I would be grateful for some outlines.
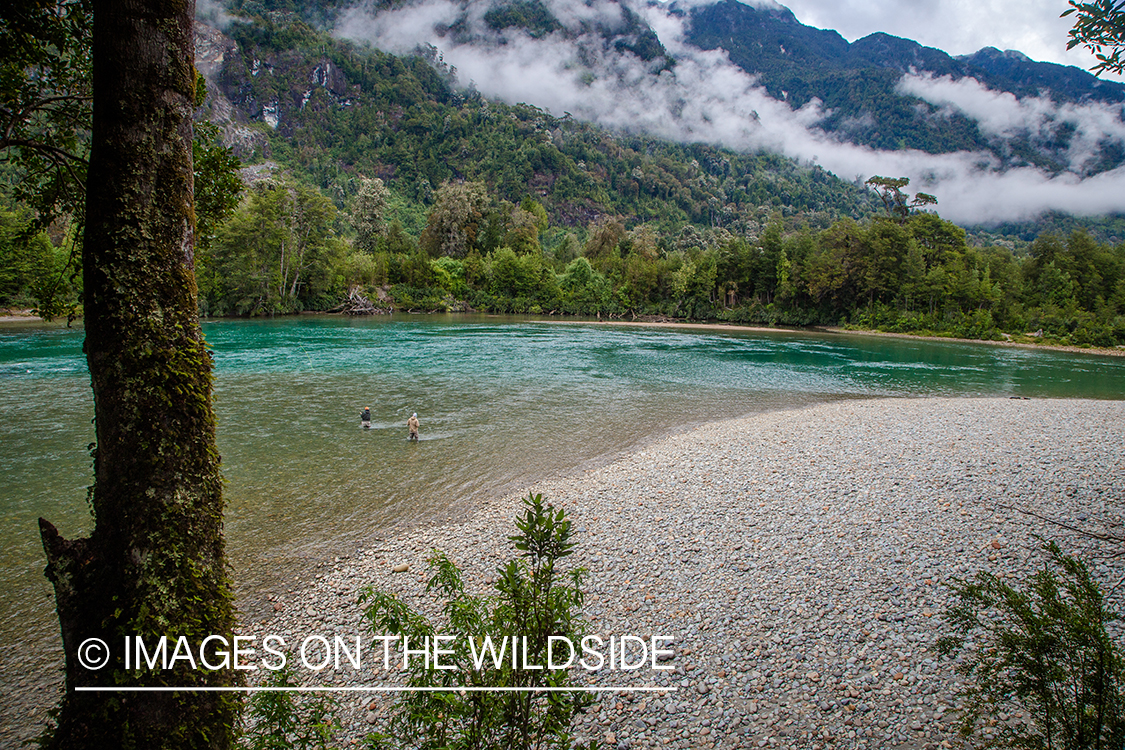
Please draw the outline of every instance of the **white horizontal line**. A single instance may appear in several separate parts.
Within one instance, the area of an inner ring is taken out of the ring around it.
[[[482,687],[477,686],[459,687],[337,687],[330,686],[314,687],[291,686],[231,687],[177,687],[171,686],[131,687],[84,687],[80,686],[75,688],[76,692],[286,692],[545,692],[676,692],[679,688],[671,687]]]

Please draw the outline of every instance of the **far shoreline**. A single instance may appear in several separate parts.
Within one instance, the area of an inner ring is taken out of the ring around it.
[[[1001,341],[952,337],[894,332],[887,332],[865,329],[849,329],[833,326],[819,328],[823,331],[836,334],[858,334],[908,339],[936,341],[949,341],[963,343],[983,344],[1039,350],[1044,350],[1083,354],[1091,354],[1115,357],[1125,357],[1125,347],[1108,348],[1102,347],[1084,347],[1068,345],[1040,344],[1010,341]]]
[[[620,319],[604,320],[578,316],[541,316],[527,315],[526,321],[559,324],[586,324],[604,326],[677,329],[710,332],[733,332],[807,334],[848,334],[930,341],[946,341],[958,343],[977,344],[1114,357],[1125,357],[1125,346],[1110,348],[976,339],[937,335],[880,331],[871,329],[853,329],[837,326],[786,327],[679,320],[628,320]],[[30,310],[0,309],[0,328],[6,324],[39,324],[69,328],[74,326],[59,320],[46,321],[33,314]],[[304,311],[290,315],[269,317],[325,316],[347,318],[347,313],[320,311]],[[236,316],[209,316],[200,320],[252,320],[255,318]],[[462,313],[435,312],[415,313],[396,311],[401,314],[428,315],[454,315]],[[491,313],[470,312],[466,313],[488,316],[495,315]],[[73,322],[81,322],[83,318],[79,317]]]
[[[1002,341],[880,331],[868,329],[850,329],[837,326],[783,327],[680,321],[575,320],[562,319],[545,321],[555,323],[575,323],[607,326],[688,329],[708,331],[810,334],[848,334],[932,341],[947,341],[959,343],[993,345],[1081,354],[1090,354],[1125,358],[1125,347],[1112,348],[1071,346],[1050,344],[1038,344],[1008,341]]]

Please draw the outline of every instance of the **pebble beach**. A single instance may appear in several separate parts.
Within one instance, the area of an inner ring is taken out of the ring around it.
[[[929,398],[838,401],[700,426],[668,437],[595,469],[542,482],[528,490],[565,509],[574,524],[577,549],[566,561],[589,569],[584,615],[594,633],[673,636],[673,671],[577,672],[585,684],[646,686],[657,692],[604,692],[575,725],[576,736],[613,748],[862,747],[936,748],[957,746],[958,678],[952,659],[935,654],[951,580],[989,571],[1018,581],[1044,563],[1043,538],[1087,560],[1105,590],[1125,578],[1125,560],[1110,558],[1115,546],[1041,520],[1026,510],[1088,531],[1121,535],[1125,514],[1125,401]],[[394,593],[422,611],[435,612],[438,604],[425,590],[427,556],[439,548],[461,566],[470,592],[487,593],[498,566],[513,554],[507,539],[526,493],[487,501],[456,521],[402,529],[348,555],[322,561],[288,592],[264,592],[254,608],[267,614],[242,628],[249,635],[279,634],[292,644],[308,633],[365,633],[356,593],[367,584]],[[393,704],[393,694],[343,693],[340,702],[344,744],[382,726]],[[362,671],[298,673],[305,685],[395,685],[394,675],[365,667]],[[1109,598],[1119,611],[1122,586]]]

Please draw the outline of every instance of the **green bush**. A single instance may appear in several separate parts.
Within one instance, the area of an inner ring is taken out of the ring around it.
[[[990,573],[979,573],[973,581],[958,581],[953,587],[960,600],[943,615],[953,632],[938,642],[939,652],[961,654],[958,670],[970,679],[962,722],[963,735],[982,734],[986,746],[1042,750],[1046,748],[1117,750],[1125,746],[1125,696],[1122,692],[1125,669],[1119,649],[1104,627],[1118,616],[1106,609],[1101,589],[1080,560],[1063,555],[1057,544],[1048,544],[1049,561],[1020,590]],[[1000,712],[1010,715],[1007,721],[994,720]]]
[[[405,284],[396,284],[389,289],[389,293],[397,308],[404,311],[439,312],[444,312],[449,310],[453,302],[441,287],[412,287]]]
[[[526,637],[527,663],[545,665],[549,636],[562,636],[578,641],[586,626],[579,613],[583,600],[584,568],[561,571],[556,563],[572,552],[571,523],[563,512],[543,503],[541,494],[525,498],[525,515],[517,522],[518,534],[510,537],[520,554],[497,571],[496,596],[475,596],[466,592],[459,568],[437,550],[429,560],[431,575],[427,588],[444,596],[442,629],[395,597],[368,587],[359,598],[376,635],[402,635],[417,643],[438,633],[452,636],[453,655],[442,659],[457,668],[437,670],[427,659],[410,661],[408,686],[422,688],[451,688],[443,691],[405,692],[395,705],[388,733],[370,736],[371,747],[408,747],[422,750],[507,750],[511,748],[571,748],[570,726],[576,714],[592,702],[589,692],[544,692],[534,688],[569,688],[571,675],[564,669],[515,669],[507,659],[498,667],[490,659],[477,671],[469,642],[482,645],[484,638]],[[464,688],[526,688],[521,691],[478,690],[460,691]]]
[[[300,696],[290,689],[295,687],[290,666],[273,673],[264,690],[253,693],[243,720],[241,745],[249,750],[327,750],[338,725],[335,720],[333,702],[320,696],[312,697]]]

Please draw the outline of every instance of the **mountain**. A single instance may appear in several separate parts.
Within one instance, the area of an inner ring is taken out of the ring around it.
[[[1008,93],[1017,99],[1046,98],[1056,105],[1067,104],[1120,106],[1125,100],[1124,84],[1103,80],[1074,67],[1032,61],[1021,53],[985,48],[970,56],[953,57],[942,51],[883,33],[875,33],[849,44],[838,32],[805,26],[785,7],[757,9],[733,0],[723,0],[710,6],[694,7],[686,13],[689,20],[688,42],[704,50],[725,49],[732,63],[758,77],[768,93],[798,108],[818,99],[830,113],[817,126],[848,141],[882,150],[915,149],[934,154],[984,150],[992,153],[1003,167],[1031,165],[1055,174],[1069,168],[1067,154],[1075,130],[1073,123],[1062,118],[1044,128],[1033,122],[1025,129],[1000,134],[988,132],[973,115],[903,90],[903,76],[975,80],[994,94]],[[1082,173],[1096,174],[1125,164],[1125,153],[1119,140],[1104,142]]]
[[[1032,61],[1020,53],[989,48],[961,57],[880,32],[850,43],[836,32],[805,26],[787,8],[762,2],[758,8],[732,0],[683,4],[636,0],[400,0],[231,0],[230,13],[257,19],[301,18],[310,27],[405,60],[420,54],[436,66],[452,95],[533,107],[549,117],[601,126],[621,136],[724,148],[739,154],[774,153],[817,165],[855,185],[876,174],[910,177],[912,189],[937,195],[941,214],[964,225],[1024,222],[1048,212],[1087,216],[1125,213],[1125,85],[1099,79],[1077,68]],[[264,103],[255,117],[275,120],[276,114]],[[435,175],[463,172],[455,166],[429,169]]]
[[[1001,51],[992,47],[986,47],[973,54],[956,58],[968,65],[970,70],[993,88],[1011,92],[1019,97],[1034,96],[1045,90],[1054,98],[1066,101],[1098,101],[1110,103],[1125,103],[1125,84],[1101,79],[1082,69],[1050,63],[1035,62],[1022,53],[1013,50]]]
[[[704,144],[680,144],[645,136],[615,133],[567,115],[555,116],[530,104],[507,105],[457,87],[453,72],[431,48],[424,55],[398,56],[334,38],[309,26],[291,12],[272,11],[251,21],[234,22],[223,32],[197,23],[196,66],[209,81],[204,114],[220,126],[225,142],[247,163],[277,162],[316,184],[343,206],[356,191],[360,176],[382,178],[393,189],[392,214],[413,234],[421,230],[425,208],[437,187],[449,180],[482,181],[495,196],[516,203],[531,195],[546,208],[554,225],[582,228],[606,215],[620,215],[631,223],[649,222],[665,231],[678,231],[686,222],[754,234],[773,216],[800,216],[819,227],[842,215],[861,217],[877,207],[873,195],[862,187],[836,178],[820,168],[768,153],[740,153]]]

